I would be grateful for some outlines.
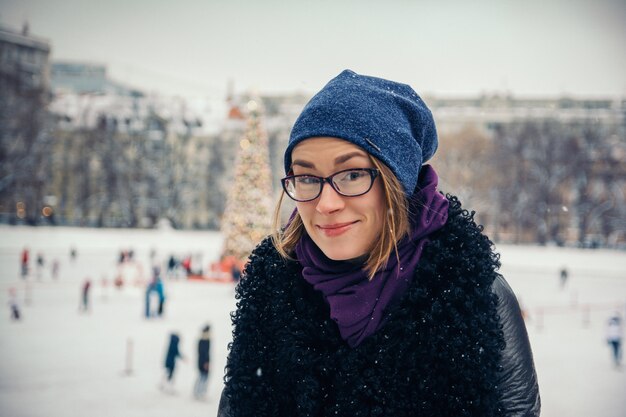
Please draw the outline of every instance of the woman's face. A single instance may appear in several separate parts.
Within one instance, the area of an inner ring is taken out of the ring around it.
[[[345,197],[337,193],[328,183],[324,183],[322,193],[315,200],[295,203],[308,234],[328,258],[335,260],[347,260],[359,257],[368,253],[379,236],[385,219],[384,194],[380,179],[376,178],[370,192],[356,197]],[[351,143],[334,137],[317,137],[304,140],[292,150],[292,169],[294,175],[308,174],[323,177],[327,177],[341,170],[357,168],[375,168],[366,151]]]

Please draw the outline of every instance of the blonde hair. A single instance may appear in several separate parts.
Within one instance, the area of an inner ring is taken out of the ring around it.
[[[384,193],[384,208],[388,215],[387,221],[383,222],[383,226],[380,232],[380,238],[375,241],[366,260],[364,268],[370,281],[377,271],[385,267],[388,260],[393,251],[399,262],[399,256],[396,244],[409,233],[409,225],[408,202],[404,191],[400,183],[391,170],[383,163],[374,157],[369,155],[372,162],[379,171]],[[285,194],[283,190],[275,209],[272,239],[275,247],[282,256],[287,259],[293,259],[293,253],[298,242],[306,231],[299,213],[295,213],[290,223],[283,230],[281,226],[281,208]]]

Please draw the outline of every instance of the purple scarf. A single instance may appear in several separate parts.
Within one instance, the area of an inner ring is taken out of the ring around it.
[[[448,200],[437,191],[438,177],[431,165],[424,165],[420,171],[417,188],[410,200],[411,225],[409,235],[398,242],[398,251],[400,260],[399,271],[397,257],[392,253],[385,267],[377,272],[371,282],[363,268],[363,263],[347,261],[335,261],[326,257],[306,233],[296,246],[296,257],[303,267],[303,276],[306,281],[323,294],[330,307],[330,316],[338,325],[341,336],[352,347],[356,347],[385,324],[388,307],[400,299],[409,286],[429,235],[445,225],[448,215]]]

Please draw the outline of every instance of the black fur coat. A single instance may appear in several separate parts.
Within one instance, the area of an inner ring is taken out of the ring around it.
[[[321,294],[315,291],[301,276],[301,267],[297,262],[283,260],[268,238],[254,250],[237,290],[237,310],[232,316],[234,327],[219,416],[318,417],[325,416],[516,416],[539,415],[539,394],[527,336],[514,295],[498,273],[499,258],[492,250],[492,244],[456,199],[450,196],[449,218],[445,226],[433,235],[420,260],[415,279],[401,302],[393,307],[388,323],[356,348],[350,348],[340,336],[337,326],[329,317],[329,309]],[[499,305],[508,304],[506,312]]]

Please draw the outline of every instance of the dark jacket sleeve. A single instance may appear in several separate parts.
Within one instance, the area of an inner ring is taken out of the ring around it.
[[[499,383],[503,397],[502,401],[507,417],[539,416],[541,405],[537,378],[532,353],[526,329],[518,302],[512,290],[504,278],[500,276],[494,281],[492,289],[499,299],[498,311],[503,327],[504,337],[506,345],[501,360],[502,370]]]
[[[223,390],[222,392],[218,409],[218,413],[217,417],[232,417],[232,414],[230,409],[229,402],[228,398],[225,396]]]

